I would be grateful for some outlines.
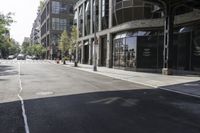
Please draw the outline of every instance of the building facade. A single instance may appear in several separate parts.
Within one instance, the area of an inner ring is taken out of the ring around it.
[[[79,0],[74,7],[75,12],[74,23],[77,27],[78,31],[78,56],[80,63],[93,65],[94,61],[93,55],[94,51],[93,40],[94,42],[94,27],[97,31],[98,44],[96,48],[97,52],[97,62],[98,66],[104,66],[128,70],[161,72],[163,67],[164,39],[164,14],[162,8],[157,5],[141,0]],[[174,23],[173,48],[169,50],[173,53],[172,69],[177,72],[179,71],[200,72],[200,21],[200,10],[183,5],[175,9],[174,16]],[[94,22],[96,22],[95,27],[94,26]]]
[[[31,31],[30,40],[30,41],[32,45],[37,44],[41,44],[41,39],[40,34],[41,36],[40,28],[41,24],[40,26],[40,11],[38,10],[37,16],[35,20],[34,21],[33,26]]]
[[[46,0],[44,5],[40,13],[41,29],[40,27],[41,33],[41,44],[45,46],[47,49],[46,57],[49,59],[54,59],[61,56],[61,55],[58,49],[59,40],[61,33],[65,30],[69,33],[73,24],[73,15],[74,17],[73,10],[73,6],[76,1],[77,0]]]
[[[31,37],[24,37],[23,43],[27,43],[30,44],[31,39],[29,38]]]

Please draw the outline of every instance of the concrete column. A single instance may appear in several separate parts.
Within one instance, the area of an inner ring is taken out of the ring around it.
[[[113,0],[109,0],[109,15],[108,22],[109,20],[108,24],[109,22],[109,28],[112,28],[113,20],[113,16],[112,18],[113,12]]]
[[[77,35],[79,39],[79,7],[77,7]]]
[[[83,28],[82,35],[84,38],[85,34],[85,1],[83,4],[83,11],[82,9],[83,13],[83,17],[82,15],[83,19]]]
[[[93,0],[90,0],[90,34],[94,33],[93,32],[93,12],[94,14],[93,9]]]
[[[101,43],[101,37],[98,37],[98,41],[97,50],[97,66],[101,66],[101,49],[102,43],[101,45],[102,41]]]
[[[107,55],[106,66],[109,68],[113,67],[112,66],[112,37],[111,33],[108,33],[107,36]]]
[[[92,65],[92,50],[93,48],[92,43],[92,39],[90,37],[89,42],[89,57],[88,64],[91,65]]]
[[[85,42],[81,41],[81,45],[82,43],[81,48],[81,62],[83,65],[85,60],[84,53],[85,55],[84,47],[84,43]]]
[[[102,0],[99,0],[99,18],[98,27],[98,31],[101,31],[102,29]]]

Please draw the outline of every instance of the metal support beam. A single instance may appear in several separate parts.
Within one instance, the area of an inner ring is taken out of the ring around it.
[[[165,10],[165,17],[164,34],[164,46],[163,57],[164,55],[163,60],[163,68],[162,73],[165,75],[170,75],[172,74],[173,62],[173,35],[174,21],[174,17],[173,10],[174,8],[169,5],[166,5]]]
[[[94,11],[93,10],[94,14],[93,18],[94,30],[94,42],[93,46],[94,56],[92,57],[94,57],[93,61],[94,59],[93,67],[93,71],[97,71],[97,55],[96,46],[98,45],[96,31],[97,33],[96,19],[96,0],[94,0],[94,9],[93,7]]]

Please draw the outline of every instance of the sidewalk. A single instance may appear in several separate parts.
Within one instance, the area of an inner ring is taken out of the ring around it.
[[[72,68],[81,70],[102,75],[110,77],[127,81],[144,85],[149,86],[155,88],[159,88],[165,90],[172,91],[174,92],[192,96],[200,98],[200,75],[198,76],[193,76],[189,75],[183,76],[176,76],[172,75],[172,76],[157,74],[151,73],[137,72],[121,70],[103,67],[98,67],[97,70],[99,71],[95,72],[93,70],[93,66],[89,65],[82,64],[78,64],[78,67],[74,67],[74,63],[66,62],[66,67],[70,67]],[[55,61],[52,63],[56,63]]]

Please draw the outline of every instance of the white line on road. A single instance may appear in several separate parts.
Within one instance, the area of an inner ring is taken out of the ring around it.
[[[30,133],[28,124],[27,119],[26,111],[25,110],[24,101],[21,95],[20,95],[23,89],[22,87],[21,74],[21,69],[20,62],[18,63],[19,69],[18,75],[19,81],[19,85],[20,91],[19,89],[18,97],[20,100],[21,101],[22,113],[24,121],[25,131],[26,133]]]

